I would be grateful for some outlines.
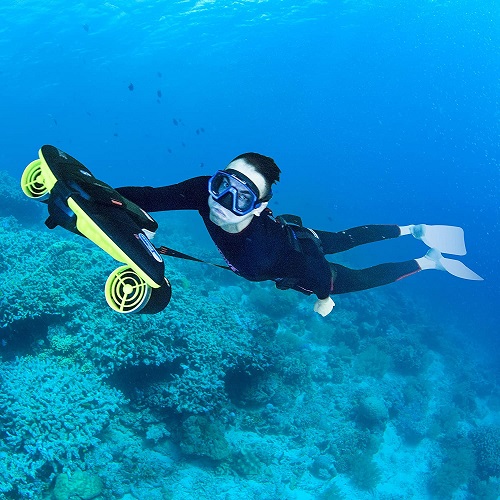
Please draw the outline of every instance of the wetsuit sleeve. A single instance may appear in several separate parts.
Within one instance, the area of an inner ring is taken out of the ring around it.
[[[140,207],[147,212],[151,212],[177,210],[202,210],[207,206],[208,194],[208,176],[202,176],[189,179],[180,183],[172,185],[154,188],[149,186],[143,187],[121,187],[116,189],[120,194]]]

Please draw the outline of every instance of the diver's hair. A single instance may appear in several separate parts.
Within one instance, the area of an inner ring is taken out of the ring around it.
[[[269,157],[257,153],[249,152],[240,155],[233,159],[231,163],[237,160],[242,159],[248,164],[252,166],[257,172],[263,176],[266,182],[268,191],[270,191],[272,184],[273,184],[279,181],[281,171],[273,159]]]

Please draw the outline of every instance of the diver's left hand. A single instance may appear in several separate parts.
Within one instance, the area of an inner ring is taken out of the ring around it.
[[[331,297],[328,297],[324,299],[318,299],[315,304],[314,307],[314,311],[324,317],[331,313],[331,312],[335,306],[335,304]]]

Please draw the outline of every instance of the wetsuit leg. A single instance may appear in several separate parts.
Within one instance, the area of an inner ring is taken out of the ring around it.
[[[406,262],[380,264],[366,269],[354,270],[338,264],[330,263],[333,279],[333,288],[331,294],[340,294],[368,289],[373,288],[391,283],[416,273],[422,269],[415,260],[405,261]]]
[[[342,252],[363,244],[394,238],[400,236],[400,230],[398,225],[366,225],[339,232],[330,232],[318,230],[314,230],[320,239],[322,244],[324,254],[332,254]]]

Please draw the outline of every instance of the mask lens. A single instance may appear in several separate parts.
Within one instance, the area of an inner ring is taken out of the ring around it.
[[[255,196],[251,193],[242,193],[238,192],[235,194],[236,198],[236,206],[239,211],[244,212],[250,211],[253,209],[255,202]]]
[[[212,194],[216,196],[220,196],[224,194],[229,189],[230,185],[226,175],[220,173],[216,173],[211,179],[210,184],[210,190]]]

